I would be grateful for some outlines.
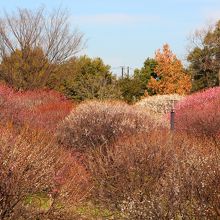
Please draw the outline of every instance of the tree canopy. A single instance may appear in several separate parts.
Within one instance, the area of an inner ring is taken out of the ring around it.
[[[157,65],[154,70],[155,74],[152,76],[148,82],[148,87],[152,92],[152,94],[171,94],[176,93],[182,95],[189,93],[191,88],[191,79],[189,75],[185,70],[180,60],[177,59],[176,55],[172,53],[168,44],[164,44],[162,52],[160,49],[156,51],[155,58]]]
[[[219,77],[220,61],[220,21],[218,21],[214,27],[209,28],[201,30],[195,32],[192,38],[193,48],[188,55],[187,59],[190,63],[189,67],[190,73],[191,71],[193,81],[192,86],[192,90],[195,91],[206,88],[213,87],[219,85],[219,81],[220,75]]]
[[[97,99],[120,98],[120,91],[117,85],[116,77],[111,73],[109,65],[105,65],[101,58],[90,58],[86,56],[80,56],[82,57],[72,59],[63,64],[59,69],[61,77],[61,83],[58,83],[57,89],[61,91],[65,94],[72,99],[82,101],[88,99]],[[65,74],[63,78],[63,73]],[[57,80],[60,81],[60,79]]]
[[[119,79],[119,83],[120,89],[122,93],[123,100],[127,101],[128,103],[132,103],[137,101],[141,99],[146,93],[150,94],[150,92],[147,86],[148,80],[149,82],[150,77],[154,75],[154,70],[156,66],[156,62],[155,59],[151,58],[147,58],[144,63],[143,67],[140,69],[135,69],[134,71],[134,75],[132,76],[126,76],[122,78]]]
[[[74,56],[78,52],[81,50],[83,42],[83,34],[75,30],[71,30],[68,20],[68,15],[65,11],[55,10],[48,15],[42,7],[36,10],[19,9],[13,14],[4,13],[4,17],[0,18],[0,61],[2,64],[0,75],[1,80],[2,80],[14,87],[18,89],[31,89],[35,87],[44,87],[53,71],[53,67],[60,64]]]
[[[17,89],[24,89],[22,90],[32,89],[44,85],[47,78],[47,73],[51,67],[49,60],[45,56],[41,48],[36,48],[32,49],[26,48],[21,51],[17,49],[8,56],[3,57],[2,62],[0,66],[1,69],[0,78],[4,81],[9,85]]]

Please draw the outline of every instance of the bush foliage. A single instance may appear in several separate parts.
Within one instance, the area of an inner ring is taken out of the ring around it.
[[[68,101],[65,97],[57,92],[50,90],[38,90],[22,92],[19,91],[17,92],[10,88],[4,85],[0,85],[0,104],[1,110],[0,115],[1,123],[4,124],[7,122],[10,122],[14,125],[18,127],[22,127],[23,125],[30,126],[33,128],[36,128],[54,130],[59,122],[67,116],[71,110],[74,106],[72,102]]]
[[[126,219],[130,220],[143,219],[171,219],[175,220],[192,219],[220,219],[220,86],[186,96],[191,91],[196,89],[217,86],[219,70],[218,53],[219,23],[202,37],[201,33],[197,33],[205,47],[197,47],[189,54],[188,59],[191,63],[189,70],[192,74],[193,82],[190,75],[170,49],[168,44],[163,45],[163,51],[157,50],[154,59],[148,58],[141,69],[135,69],[132,77],[129,66],[126,75],[122,66],[122,76],[118,78],[111,72],[111,67],[105,64],[101,58],[75,57],[81,48],[83,35],[76,31],[71,34],[66,15],[60,9],[47,16],[42,8],[36,11],[19,9],[15,15],[5,14],[5,18],[0,19],[1,44],[0,82],[8,84],[0,85],[0,220],[33,220]],[[168,130],[168,112],[175,106],[175,130]],[[58,92],[71,99],[82,103],[77,105]],[[133,105],[112,99],[121,99]],[[60,92],[51,90],[45,88],[55,89]]]
[[[175,133],[175,136],[166,131],[156,130],[155,132],[145,133],[131,136],[127,138],[122,138],[111,146],[108,147],[105,155],[99,150],[91,151],[88,157],[90,171],[94,182],[93,199],[100,204],[111,209],[120,211],[124,219],[209,219],[217,219],[219,216],[220,168],[219,157],[220,153],[217,149],[217,144],[206,139],[199,140],[187,135]]]
[[[149,114],[141,109],[134,107],[122,102],[107,102],[89,101],[91,102],[86,102],[79,105],[70,113],[60,125],[58,132],[58,137],[61,143],[66,146],[81,150],[98,147],[98,146],[107,145],[113,142],[118,138],[123,135],[129,135],[145,131],[151,130],[157,126],[156,120]]]
[[[176,126],[177,130],[181,131],[185,131],[192,134],[197,135],[203,135],[215,138],[219,137],[220,133],[220,87],[216,87],[200,92],[196,93],[192,95],[188,96],[177,104],[176,109]]]
[[[15,134],[12,128],[0,128],[1,133],[0,142],[0,199],[0,219],[8,219],[12,220],[19,219],[61,219],[58,217],[63,215],[62,219],[69,219],[65,217],[66,208],[67,210],[70,206],[72,208],[84,199],[90,188],[87,173],[83,167],[77,163],[73,156],[56,145],[54,141],[46,134],[27,129],[23,129],[20,133]],[[31,197],[34,198],[38,195],[42,195],[38,198],[46,198],[47,204],[45,207],[38,201],[37,206],[28,201]]]
[[[46,90],[19,92],[1,84],[0,89],[1,120],[0,133],[0,166],[0,213],[2,219],[31,219],[31,217],[41,219],[92,219],[76,212],[76,206],[87,204],[95,210],[100,208],[108,211],[98,213],[110,213],[117,219],[216,219],[220,216],[219,197],[220,186],[219,141],[219,110],[220,92],[219,87],[184,97],[174,95],[149,97],[132,106],[120,101],[86,101],[73,108],[74,105],[57,92]],[[172,99],[179,99],[176,108],[176,132],[168,132],[167,125],[166,108],[170,108]],[[30,128],[23,128],[26,124]],[[79,161],[79,155],[83,160]]]
[[[172,107],[174,107],[174,103],[183,99],[183,96],[181,96],[177,94],[172,94],[170,95],[161,95],[149,96],[143,99],[136,103],[136,105],[142,107],[148,111],[158,114],[163,114],[167,113],[171,111]]]

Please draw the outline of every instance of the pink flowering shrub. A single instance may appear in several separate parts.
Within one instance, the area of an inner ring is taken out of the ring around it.
[[[55,129],[57,124],[69,114],[73,107],[73,103],[65,98],[64,96],[59,93],[55,91],[49,90],[38,90],[22,92],[16,92],[12,89],[4,85],[0,85],[0,105],[1,109],[0,116],[1,123],[4,124],[9,121],[13,123],[14,125],[19,127],[23,125],[31,125],[32,128],[40,128],[52,130]]]
[[[188,96],[177,104],[176,109],[176,130],[183,130],[189,133],[193,133],[195,135],[203,135],[211,137],[217,137],[220,133],[220,87],[216,87],[200,92],[196,93],[190,96]]]

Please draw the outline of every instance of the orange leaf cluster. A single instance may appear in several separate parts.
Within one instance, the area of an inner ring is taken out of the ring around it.
[[[157,74],[157,78],[151,77],[151,78],[148,83],[148,88],[152,90],[154,94],[171,94],[176,93],[182,95],[189,93],[191,88],[191,79],[184,69],[182,64],[180,60],[177,59],[170,49],[168,44],[163,45],[163,51],[158,50],[156,51],[155,60],[157,61],[157,65],[155,69],[155,73]]]

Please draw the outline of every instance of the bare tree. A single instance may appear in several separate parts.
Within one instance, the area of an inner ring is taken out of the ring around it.
[[[68,13],[60,9],[52,11],[50,14],[46,14],[45,8],[40,8],[36,10],[18,9],[16,13],[11,14],[5,13],[3,18],[0,18],[0,60],[3,61],[7,57],[8,57],[20,50],[22,58],[25,62],[35,49],[42,49],[45,59],[43,59],[36,72],[40,72],[42,69],[48,74],[45,74],[41,83],[44,84],[52,71],[51,70],[54,66],[61,63],[77,54],[83,47],[83,34],[77,30],[73,30],[70,25]],[[13,75],[11,72],[7,75]]]
[[[0,44],[1,58],[12,53],[17,49],[23,50],[26,48],[32,48],[41,47],[46,55],[50,62],[55,63],[59,63],[71,57],[81,50],[82,42],[83,35],[76,30],[72,32],[68,20],[68,15],[65,11],[61,11],[60,9],[54,11],[47,17],[43,8],[39,8],[38,10],[34,11],[29,10],[25,9],[18,9],[16,14],[10,15],[5,11],[5,18],[0,20]]]

